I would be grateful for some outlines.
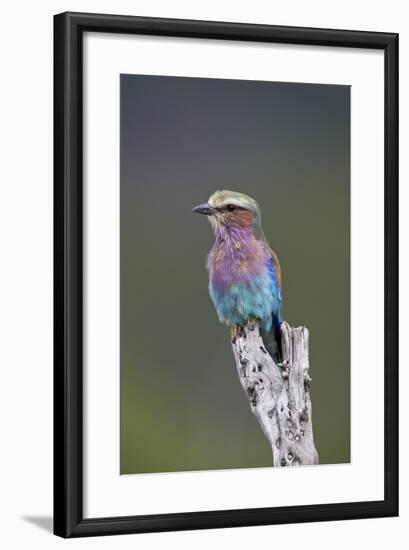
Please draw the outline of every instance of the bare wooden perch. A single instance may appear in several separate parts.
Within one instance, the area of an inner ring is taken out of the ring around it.
[[[265,348],[257,324],[253,330],[246,326],[239,337],[232,343],[239,379],[250,402],[250,406],[271,446],[274,466],[289,466],[318,464],[318,455],[314,443],[313,436],[311,402],[309,392],[310,379],[309,374],[308,340],[310,335],[305,327],[292,328],[285,321],[281,326],[281,340],[283,363],[277,366]]]

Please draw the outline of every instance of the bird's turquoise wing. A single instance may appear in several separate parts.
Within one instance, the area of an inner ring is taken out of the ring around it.
[[[269,278],[271,282],[271,290],[273,298],[272,319],[271,328],[267,330],[262,327],[260,332],[265,346],[268,351],[275,362],[279,362],[280,358],[281,324],[282,320],[281,311],[281,304],[282,300],[281,289],[281,273],[277,258],[273,252],[274,256],[270,257],[267,263],[267,267]]]
[[[269,276],[271,281],[271,289],[273,297],[273,309],[272,313],[273,317],[273,322],[277,323],[281,323],[281,305],[282,301],[281,286],[281,275],[277,269],[275,262],[276,257],[270,257],[268,261],[267,267]]]

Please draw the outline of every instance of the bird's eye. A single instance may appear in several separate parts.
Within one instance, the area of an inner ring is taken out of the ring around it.
[[[230,204],[226,206],[226,208],[228,211],[232,211],[235,210],[236,207],[233,205]]]

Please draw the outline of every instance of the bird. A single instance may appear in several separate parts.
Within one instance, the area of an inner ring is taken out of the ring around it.
[[[232,343],[240,336],[245,326],[253,330],[258,323],[265,348],[277,363],[280,359],[280,339],[282,318],[281,267],[277,256],[270,246],[264,234],[261,223],[261,214],[259,205],[253,198],[243,193],[226,190],[218,190],[211,195],[207,202],[193,208],[193,212],[204,215],[208,218],[215,235],[215,240],[207,258],[207,268],[209,275],[209,293],[220,321],[230,327]]]

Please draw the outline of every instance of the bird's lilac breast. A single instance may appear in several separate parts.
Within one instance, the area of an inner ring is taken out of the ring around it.
[[[271,327],[271,316],[274,309],[274,301],[271,276],[269,272],[270,255],[264,244],[253,236],[245,233],[230,235],[224,238],[217,238],[208,258],[209,282],[209,291],[220,320],[228,324],[244,324],[251,315],[261,318],[267,330]]]

